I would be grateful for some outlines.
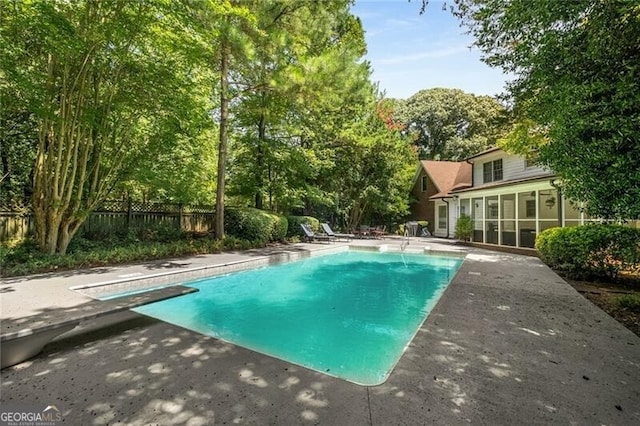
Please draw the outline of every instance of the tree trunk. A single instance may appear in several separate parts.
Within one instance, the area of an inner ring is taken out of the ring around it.
[[[263,209],[263,192],[264,182],[263,177],[264,157],[262,148],[264,144],[266,136],[266,126],[264,113],[261,113],[258,124],[258,142],[256,164],[256,183],[255,206],[258,209]]]
[[[69,231],[69,222],[63,222],[60,226],[60,230],[58,234],[58,242],[57,240],[58,251],[61,255],[65,255],[67,251],[69,243],[70,243],[72,236]]]
[[[215,225],[214,227],[216,239],[221,239],[225,237],[224,228],[224,204],[225,182],[228,134],[229,97],[228,90],[228,62],[230,53],[228,41],[223,39],[221,49],[221,60],[220,83],[221,90],[220,99],[220,126],[218,156],[217,179],[215,218]]]

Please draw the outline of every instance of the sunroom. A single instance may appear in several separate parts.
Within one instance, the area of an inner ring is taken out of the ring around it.
[[[463,215],[471,216],[473,223],[472,242],[525,248],[533,248],[536,236],[545,229],[561,226],[577,226],[593,220],[570,201],[563,198],[558,190],[553,184],[553,179],[546,177],[515,182],[511,181],[493,185],[489,187],[464,189],[453,192],[453,198],[456,205],[456,217]]]

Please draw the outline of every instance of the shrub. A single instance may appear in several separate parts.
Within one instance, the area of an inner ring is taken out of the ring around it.
[[[636,312],[640,312],[640,294],[628,294],[622,296],[618,298],[617,302],[618,302],[619,306],[630,311]]]
[[[288,220],[285,216],[279,215],[275,215],[276,219],[273,226],[271,238],[271,241],[284,241],[286,237],[288,229]]]
[[[621,271],[634,271],[640,266],[640,230],[619,225],[601,224],[590,224],[576,227],[547,229],[537,237],[535,247],[543,261],[553,268],[561,271],[573,278],[603,278],[615,281]]]
[[[258,246],[254,243],[232,237],[228,237],[221,241],[208,238],[192,239],[186,239],[168,242],[126,242],[113,246],[101,246],[97,244],[88,250],[78,250],[63,256],[56,254],[50,255],[39,252],[33,243],[28,241],[18,246],[1,251],[0,275],[5,276],[23,275],[68,269],[101,266],[136,261],[140,261],[187,255],[193,255],[209,253],[217,253],[224,249],[247,249]]]
[[[319,220],[313,217],[309,216],[287,216],[288,224],[288,228],[286,234],[288,238],[301,235],[301,230],[300,225],[305,224],[310,225],[314,232],[318,232],[320,229],[320,224]]]
[[[253,208],[238,208],[230,207],[225,210],[225,224],[226,232],[231,236],[244,240],[265,244],[269,242],[283,240],[286,234],[287,228],[287,219],[276,214]]]
[[[473,230],[473,222],[470,216],[462,214],[456,222],[455,231],[455,238],[464,241],[469,241],[471,237]]]

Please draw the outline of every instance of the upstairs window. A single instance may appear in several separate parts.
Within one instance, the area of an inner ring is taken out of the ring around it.
[[[425,174],[425,176],[422,176],[421,183],[421,188],[422,192],[426,192],[428,187],[428,178]]]
[[[498,181],[503,179],[503,173],[502,158],[497,160],[491,161],[483,164],[483,183],[489,183],[494,181]]]

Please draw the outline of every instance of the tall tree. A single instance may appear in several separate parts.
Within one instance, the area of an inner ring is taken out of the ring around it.
[[[345,216],[345,225],[352,229],[366,219],[392,222],[400,219],[408,210],[408,188],[415,169],[417,158],[416,151],[410,139],[402,137],[397,130],[389,129],[386,122],[379,116],[376,102],[368,104],[369,113],[361,119],[353,122],[340,133],[334,141],[334,163],[331,175],[332,188],[339,203],[339,212]]]
[[[495,144],[498,137],[502,135],[506,110],[496,99],[486,96],[478,96],[466,93],[458,89],[435,88],[420,91],[398,105],[394,115],[395,119],[414,140],[422,159],[434,159],[458,161],[489,147]]]
[[[76,2],[11,2],[4,7],[1,27],[3,50],[7,55],[2,62],[4,75],[21,91],[27,110],[35,115],[37,135],[32,204],[38,245],[44,252],[64,254],[72,237],[89,214],[126,175],[136,158],[154,155],[173,140],[161,137],[167,124],[190,120],[190,112],[197,109],[192,92],[195,85],[190,77],[191,66],[184,53],[190,50],[181,28],[177,3],[149,0],[134,3],[120,0],[86,1]],[[181,126],[174,126],[177,134]]]
[[[539,161],[561,175],[563,191],[571,198],[586,202],[587,212],[605,218],[640,218],[640,146],[640,96],[640,15],[637,1],[614,0],[606,1],[580,0],[566,1],[540,0],[536,1],[518,0],[507,2],[496,0],[456,0],[456,11],[476,38],[476,44],[483,50],[487,64],[500,67],[518,77],[508,86],[520,119],[512,134],[511,143],[526,151],[537,151]]]
[[[304,197],[321,192],[311,189],[318,170],[319,162],[315,148],[315,130],[338,125],[371,94],[368,64],[359,62],[365,50],[361,24],[349,12],[347,1],[333,2],[293,1],[254,2],[259,27],[264,35],[253,39],[254,60],[242,69],[235,83],[241,91],[234,109],[236,137],[234,141],[233,178],[230,183],[234,194],[253,200],[254,205],[259,208],[267,207],[271,209],[288,209],[301,202]]]
[[[232,77],[237,74],[236,69],[244,65],[251,57],[251,50],[248,41],[256,32],[255,17],[244,2],[236,1],[229,1],[219,2],[210,0],[205,2],[199,1],[188,2],[188,17],[199,44],[205,51],[209,52],[211,68],[217,72],[217,81],[211,81],[211,92],[212,98],[217,97],[217,110],[212,112],[212,117],[218,120],[216,195],[214,218],[214,230],[217,240],[225,237],[224,220],[225,196],[226,189],[228,152],[228,142],[231,125],[230,109],[233,98],[237,95],[231,83]]]

